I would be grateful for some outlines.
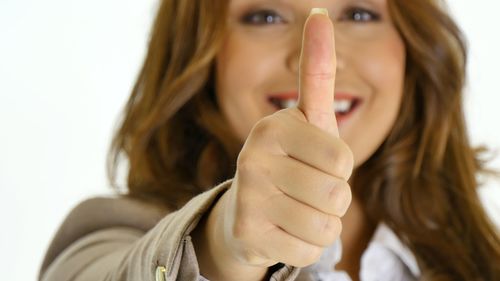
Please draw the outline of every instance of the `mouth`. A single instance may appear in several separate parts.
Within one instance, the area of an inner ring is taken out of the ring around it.
[[[362,99],[349,94],[337,93],[335,95],[335,100],[333,105],[335,113],[336,118],[339,123],[344,121],[348,118],[358,109],[362,102]],[[268,97],[268,102],[274,106],[278,110],[289,108],[297,106],[298,100],[298,96],[293,94],[283,94],[281,95],[273,95]]]

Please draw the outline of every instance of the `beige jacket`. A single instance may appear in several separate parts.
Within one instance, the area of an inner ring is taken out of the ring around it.
[[[72,210],[56,234],[47,252],[40,271],[39,280],[49,281],[120,280],[134,281],[145,280],[179,280],[194,281],[207,280],[200,273],[190,234],[202,216],[209,210],[219,197],[230,187],[231,181],[229,180],[204,193],[193,198],[182,208],[175,212],[170,212],[164,207],[134,199],[121,197],[117,198],[96,198],[85,201]],[[270,280],[275,281],[294,280],[299,273],[299,269],[285,264],[276,268]]]

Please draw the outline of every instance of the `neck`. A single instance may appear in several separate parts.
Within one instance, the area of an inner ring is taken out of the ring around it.
[[[370,225],[363,207],[358,199],[354,195],[351,204],[347,212],[342,219],[343,230],[340,237],[342,241],[342,247],[343,249],[341,261],[336,265],[336,269],[345,271],[351,276],[352,280],[359,280],[359,276],[361,257],[367,247],[375,229],[375,226]]]

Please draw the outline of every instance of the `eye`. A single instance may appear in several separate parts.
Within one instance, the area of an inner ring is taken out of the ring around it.
[[[259,10],[257,11],[251,12],[244,15],[241,19],[242,22],[246,24],[257,25],[261,25],[280,24],[285,22],[283,18],[275,12],[271,10]]]
[[[360,22],[364,23],[365,22],[377,21],[380,20],[380,15],[376,13],[366,9],[358,7],[353,7],[348,9],[342,18],[342,20],[346,20],[351,21]]]

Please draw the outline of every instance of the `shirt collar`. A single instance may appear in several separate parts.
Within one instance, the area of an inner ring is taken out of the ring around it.
[[[409,249],[386,224],[380,223],[377,227],[370,243],[369,248],[371,244],[378,244],[390,250],[404,263],[414,276],[420,276],[420,270],[418,264],[414,255]],[[368,249],[363,253],[366,254]]]

